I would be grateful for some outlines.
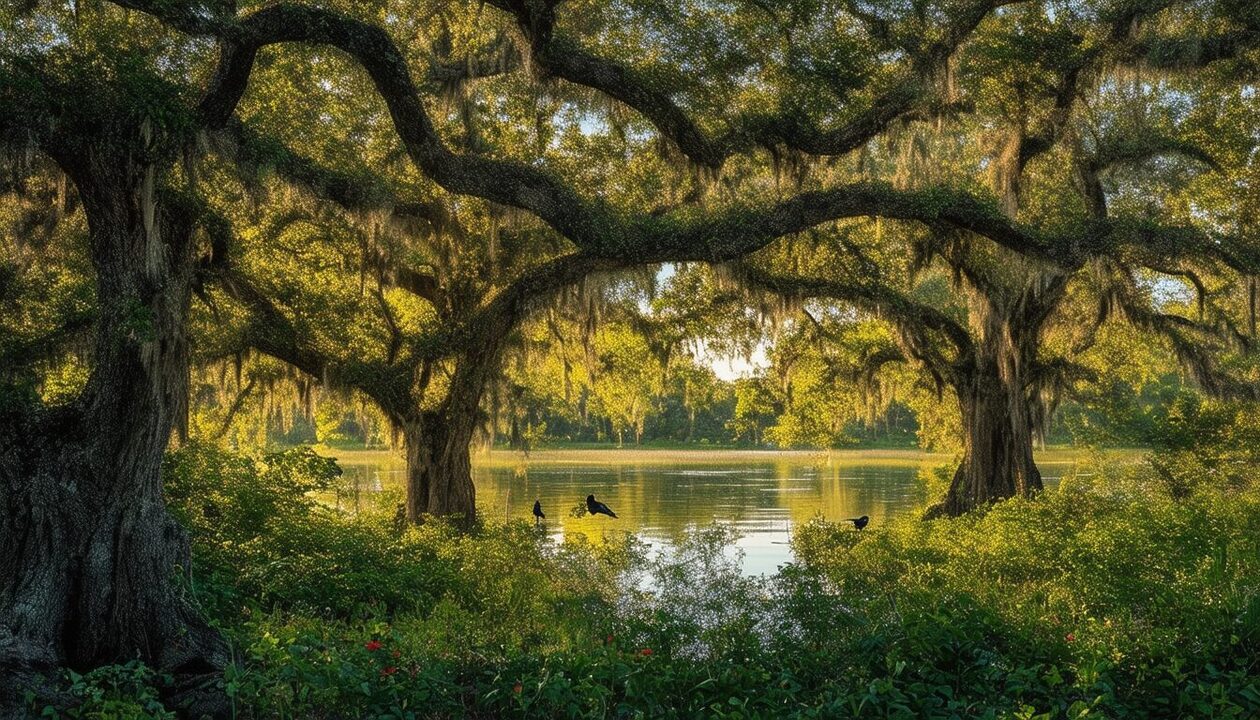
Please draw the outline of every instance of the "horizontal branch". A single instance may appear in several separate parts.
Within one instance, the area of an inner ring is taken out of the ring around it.
[[[362,359],[343,360],[319,349],[251,279],[231,267],[216,270],[217,286],[246,309],[250,317],[242,339],[244,345],[286,363],[323,383],[356,389],[367,395],[387,411],[407,407],[410,402],[410,380],[413,368],[405,363],[392,364],[367,361]]]
[[[305,42],[329,45],[348,53],[366,70],[387,105],[402,143],[417,166],[446,190],[525,210],[542,219],[589,256],[634,263],[695,260],[720,263],[755,251],[779,237],[842,218],[873,216],[945,225],[984,236],[1006,248],[1032,258],[1068,268],[1078,267],[1091,255],[1116,253],[1133,240],[1132,226],[1099,219],[1070,234],[1051,237],[1012,222],[991,202],[954,189],[896,190],[883,183],[856,183],[828,190],[806,192],[764,208],[737,208],[710,213],[689,213],[688,209],[659,216],[642,214],[626,217],[598,201],[586,201],[563,181],[542,170],[519,163],[451,152],[442,142],[420,100],[404,58],[385,30],[327,10],[286,3],[269,6],[241,19],[197,19],[170,9],[172,4],[155,0],[114,0],[121,5],[147,11],[185,31],[218,36],[224,49],[219,71],[203,106],[206,123],[225,125],[242,94],[258,48],[275,43]],[[995,0],[975,5],[966,22],[980,22],[979,8],[1005,4]],[[554,6],[548,3],[530,2],[529,8]],[[1183,253],[1186,248],[1169,246],[1168,253]],[[1225,256],[1226,248],[1219,246],[1211,250]],[[1147,241],[1152,233],[1144,231],[1138,239]],[[1166,240],[1176,233],[1155,233]]]
[[[1253,29],[1235,29],[1211,35],[1176,37],[1157,37],[1135,41],[1127,50],[1123,58],[1130,63],[1153,69],[1171,71],[1182,71],[1202,68],[1217,62],[1234,59],[1260,46],[1260,31]]]
[[[1218,398],[1260,400],[1260,384],[1231,376],[1217,367],[1215,355],[1220,348],[1214,346],[1219,343],[1239,345],[1240,340],[1237,336],[1223,337],[1233,328],[1212,327],[1172,313],[1163,313],[1146,306],[1137,299],[1133,286],[1112,285],[1107,300],[1124,316],[1125,320],[1140,330],[1154,334],[1168,342],[1181,366],[1191,377],[1204,393]]]
[[[199,109],[203,124],[210,129],[225,127],[244,93],[259,50],[272,44],[299,42],[331,46],[351,56],[368,74],[386,104],[399,137],[409,156],[426,175],[450,192],[477,197],[530,212],[580,246],[591,245],[621,229],[615,215],[599,202],[586,202],[566,184],[545,171],[520,163],[453,153],[442,141],[421,101],[405,58],[385,30],[329,10],[288,3],[267,6],[241,19],[189,17],[188,13],[160,0],[114,0],[122,6],[150,13],[173,27],[190,34],[215,36],[220,39],[221,60]]]
[[[232,117],[220,131],[212,133],[213,147],[233,162],[238,168],[256,171],[272,170],[283,180],[321,199],[332,202],[351,212],[387,211],[399,219],[422,219],[437,229],[449,223],[444,209],[435,203],[404,201],[377,175],[368,171],[346,172],[327,167],[299,153],[277,139],[260,133],[246,123]]]
[[[1195,262],[1201,264],[1218,263],[1236,272],[1247,275],[1260,272],[1260,250],[1239,242],[1237,238],[1210,232],[1194,226],[1184,225],[1166,225],[1143,218],[1116,218],[1106,222],[1106,232],[1099,235],[1093,249],[1097,254],[1116,257],[1132,264],[1157,270],[1170,264]]]
[[[737,207],[718,214],[679,221],[674,215],[644,221],[636,233],[635,250],[645,261],[688,260],[725,263],[763,247],[775,239],[838,220],[865,217],[915,221],[932,226],[942,225],[980,235],[1010,249],[1046,262],[1076,262],[1071,245],[1058,243],[1031,228],[1019,225],[1004,215],[993,202],[963,192],[941,187],[918,190],[899,190],[885,182],[857,182],[826,190],[805,192],[764,208]],[[610,249],[609,254],[620,255]]]
[[[1119,165],[1140,163],[1162,156],[1176,155],[1201,163],[1215,171],[1221,171],[1221,167],[1209,152],[1196,143],[1148,128],[1142,128],[1136,131],[1124,131],[1116,133],[1102,141],[1091,161],[1091,170],[1102,172]]]

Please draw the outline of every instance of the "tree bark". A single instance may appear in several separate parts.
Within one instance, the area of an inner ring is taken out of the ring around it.
[[[963,459],[955,474],[943,508],[945,514],[956,516],[994,502],[1018,496],[1029,497],[1043,489],[1040,473],[1034,462],[1031,431],[1027,416],[1027,403],[1022,390],[1007,387],[991,378],[978,378],[959,396],[964,428],[964,452]]]
[[[422,522],[426,515],[451,516],[456,522],[466,526],[474,522],[476,517],[475,488],[471,475],[470,447],[475,428],[475,417],[459,417],[443,412],[430,412],[406,423],[403,430],[407,468],[407,491],[405,505],[408,522],[415,524]]]
[[[407,487],[406,510],[408,522],[421,523],[425,515],[450,517],[466,528],[476,521],[476,491],[472,480],[470,450],[479,420],[481,399],[499,356],[500,340],[468,353],[459,359],[446,397],[437,409],[419,412],[401,422],[406,449],[407,467]]]
[[[41,690],[37,677],[61,665],[80,669],[137,658],[184,679],[213,672],[227,662],[226,648],[219,636],[190,609],[178,588],[175,575],[188,573],[188,542],[182,529],[166,512],[159,471],[172,429],[183,419],[187,401],[188,349],[185,331],[192,272],[192,219],[186,209],[158,202],[153,167],[141,167],[131,154],[101,141],[58,161],[74,180],[88,217],[90,247],[97,277],[98,320],[93,370],[82,396],[71,406],[50,409],[32,406],[9,408],[0,419],[0,598],[0,715],[8,698],[20,699],[25,686]]]
[[[1035,354],[1035,337],[1026,337],[1002,321],[987,328],[978,346],[974,365],[959,374],[954,386],[962,416],[963,458],[955,473],[946,500],[928,510],[928,517],[957,516],[992,503],[1017,496],[1030,497],[1043,489],[1040,473],[1033,460],[1033,420],[1024,373]]]

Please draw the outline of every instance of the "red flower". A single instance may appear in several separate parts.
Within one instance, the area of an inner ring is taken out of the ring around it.
[[[382,648],[382,644],[379,640],[372,640],[365,643],[364,647],[370,652],[374,652]]]
[[[1073,632],[1069,632],[1065,637],[1065,640],[1070,643],[1075,642],[1076,638],[1075,634]]]
[[[610,645],[612,644],[614,640],[614,636],[612,634],[608,634],[605,640],[605,645]]]
[[[522,683],[518,681],[514,684],[513,689],[514,694],[520,694],[523,690]]]
[[[394,674],[397,672],[398,668],[394,666],[387,666],[381,670],[381,676],[389,676]]]
[[[644,656],[649,656],[653,654],[652,648],[644,648],[640,650],[640,654]]]
[[[400,651],[396,649],[396,650],[392,651],[391,656],[394,658],[398,658],[402,655]]]

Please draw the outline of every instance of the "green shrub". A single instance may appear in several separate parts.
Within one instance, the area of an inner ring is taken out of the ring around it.
[[[103,666],[82,674],[69,670],[64,671],[64,692],[72,700],[63,707],[49,706],[41,708],[39,715],[46,718],[65,718],[89,720],[174,720],[175,714],[165,708],[159,699],[156,686],[170,683],[172,679],[158,674],[141,662],[133,660],[125,664]]]
[[[1247,639],[1255,637],[1255,611],[1260,585],[1260,493],[1204,491],[1178,502],[1157,491],[1159,482],[1138,471],[1096,483],[1070,481],[1036,501],[1010,501],[961,518],[927,523],[906,519],[860,535],[828,523],[811,523],[797,533],[794,550],[807,572],[816,572],[862,616],[898,639],[886,649],[915,671],[954,672],[960,687],[977,689],[996,682],[1002,693],[1045,711],[1072,714],[1075,701],[1112,717],[1211,715],[1237,718],[1260,710],[1259,644]],[[1006,682],[984,678],[984,668],[998,668]]]

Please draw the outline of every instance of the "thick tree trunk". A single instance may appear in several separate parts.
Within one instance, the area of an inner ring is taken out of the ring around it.
[[[498,345],[494,344],[460,359],[445,400],[434,410],[419,412],[401,423],[406,449],[408,482],[406,508],[408,522],[419,523],[427,515],[452,517],[467,528],[476,520],[476,495],[471,472],[470,447],[477,428],[481,398],[498,357]]]
[[[943,515],[956,516],[994,502],[1018,496],[1029,497],[1043,489],[1040,474],[1033,460],[1033,419],[1022,370],[1035,350],[1026,342],[1021,346],[1011,345],[1012,335],[1005,327],[989,334],[982,343],[977,363],[955,386],[962,417],[963,433],[963,459],[954,476],[946,500],[928,510],[928,517]]]
[[[431,461],[432,449],[425,441],[423,419],[415,418],[401,422],[401,426],[406,464],[406,494],[404,505],[406,520],[413,524],[421,522],[427,512],[430,480],[434,469]]]
[[[1040,473],[1034,463],[1031,430],[1022,389],[1009,389],[991,378],[980,380],[967,389],[960,399],[964,429],[964,457],[955,474],[947,497],[941,510],[946,514],[955,516],[997,501],[1019,496],[1028,497],[1043,489]]]
[[[475,489],[471,474],[470,446],[475,428],[475,415],[470,418],[452,417],[446,413],[433,412],[406,423],[403,430],[407,467],[406,515],[410,523],[421,523],[425,515],[449,516],[466,526],[475,520]]]
[[[396,417],[414,417],[413,421],[400,423],[407,431],[408,484],[407,519],[418,523],[425,514],[457,517],[466,527],[476,522],[475,488],[471,476],[470,446],[481,418],[480,404],[489,380],[497,371],[502,351],[517,324],[540,297],[582,277],[598,264],[585,259],[576,263],[559,261],[545,264],[542,273],[526,282],[519,281],[502,292],[467,325],[459,330],[460,347],[446,397],[436,409],[416,412],[401,407],[392,414]]]
[[[466,526],[476,520],[475,487],[472,481],[470,447],[474,433],[476,417],[475,413],[464,417],[450,414],[441,422],[431,424],[434,430],[425,436],[433,440],[431,446],[427,512],[432,515],[452,517]]]
[[[98,280],[98,323],[93,372],[80,399],[67,409],[12,408],[0,422],[0,667],[0,712],[6,699],[21,697],[21,686],[60,665],[83,668],[137,658],[185,679],[214,671],[228,660],[224,643],[189,607],[177,586],[176,575],[188,571],[187,540],[164,506],[159,469],[173,427],[184,418],[188,377],[188,349],[184,331],[192,268],[191,226],[187,216],[156,204],[153,174],[137,166],[129,155],[92,148],[71,169],[88,216],[90,244]]]

